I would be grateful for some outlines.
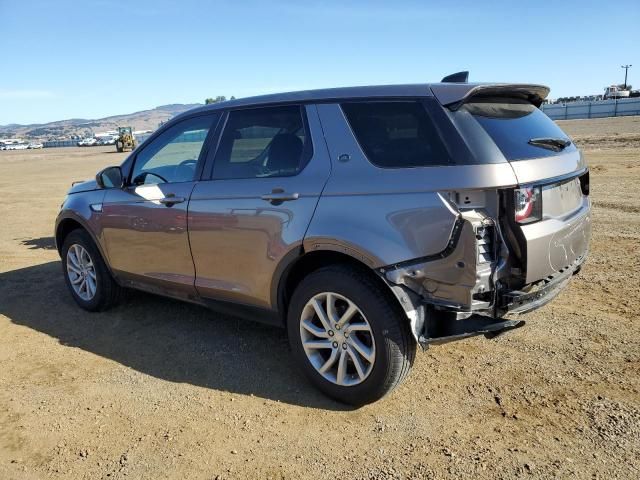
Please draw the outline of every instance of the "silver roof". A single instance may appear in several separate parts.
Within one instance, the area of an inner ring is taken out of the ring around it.
[[[429,84],[405,84],[401,85],[385,85],[344,87],[298,91],[255,96],[236,99],[203,106],[198,110],[214,110],[222,108],[240,107],[284,103],[307,103],[362,98],[391,97],[409,97],[432,96]]]
[[[469,94],[491,86],[497,89],[527,91],[532,89],[537,92],[548,92],[549,88],[538,85],[513,84],[461,83],[426,83],[424,84],[407,84],[345,87],[289,92],[249,97],[231,100],[203,106],[189,111],[189,113],[222,109],[288,103],[306,103],[340,101],[349,99],[376,98],[383,98],[424,97],[435,96],[443,105],[463,100]]]

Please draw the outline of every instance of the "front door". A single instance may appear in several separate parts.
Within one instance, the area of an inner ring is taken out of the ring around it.
[[[193,190],[189,207],[189,226],[191,247],[196,269],[196,288],[202,297],[262,307],[272,307],[272,280],[284,257],[299,250],[321,193],[330,173],[330,162],[322,134],[315,106],[289,105],[238,110],[230,112],[215,155],[210,180],[199,182]]]
[[[111,267],[120,278],[138,287],[157,292],[187,298],[194,295],[195,271],[190,251],[187,227],[187,210],[189,198],[200,174],[201,163],[206,155],[204,147],[209,132],[213,129],[218,118],[218,114],[208,114],[188,118],[167,129],[137,152],[124,189],[108,189],[103,204],[103,235]]]

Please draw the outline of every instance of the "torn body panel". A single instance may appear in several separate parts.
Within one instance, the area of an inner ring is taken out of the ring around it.
[[[386,279],[393,284],[404,285],[421,296],[423,300],[434,306],[440,306],[462,313],[488,309],[492,303],[483,295],[493,290],[492,272],[495,265],[495,221],[479,210],[471,210],[461,214],[454,228],[450,250],[446,250],[441,254],[441,258],[427,258],[408,263],[399,264],[383,269]]]

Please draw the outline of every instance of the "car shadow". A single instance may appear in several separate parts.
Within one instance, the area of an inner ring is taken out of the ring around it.
[[[21,240],[21,245],[25,246],[32,250],[36,249],[55,250],[56,246],[55,245],[55,239],[52,237],[42,237],[38,238],[34,238]]]
[[[79,348],[115,361],[141,372],[167,381],[186,383],[203,387],[265,398],[297,405],[334,410],[349,410],[350,408],[331,400],[315,390],[295,368],[284,330],[216,313],[200,306],[134,291],[118,306],[106,312],[90,313],[80,309],[72,299],[63,280],[60,263],[56,261],[11,271],[0,273],[0,312],[15,324],[22,325],[56,338],[62,345]]]

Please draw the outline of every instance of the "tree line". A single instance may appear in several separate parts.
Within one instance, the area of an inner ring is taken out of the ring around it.
[[[205,104],[212,104],[222,102],[227,100],[226,96],[218,96],[214,98],[210,97],[205,99]],[[230,100],[234,100],[235,98],[236,97],[232,96],[228,99]]]

